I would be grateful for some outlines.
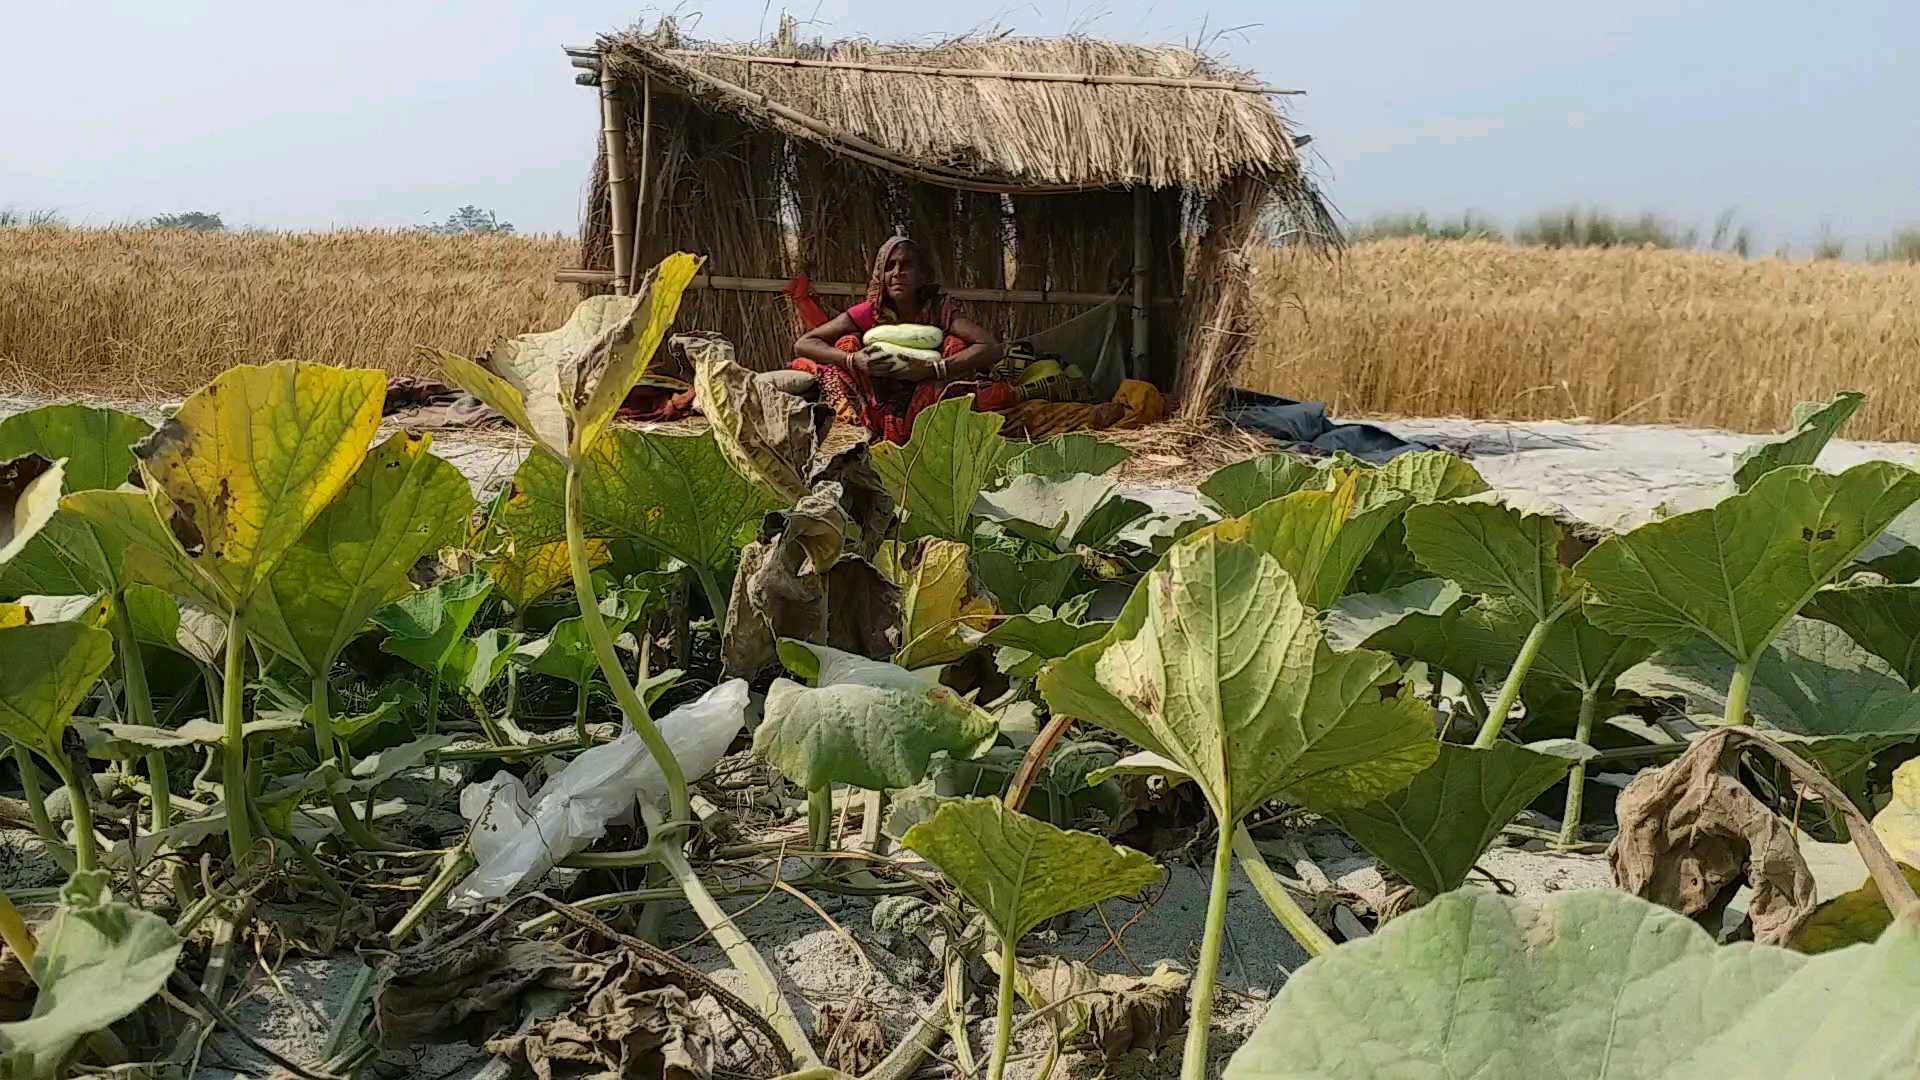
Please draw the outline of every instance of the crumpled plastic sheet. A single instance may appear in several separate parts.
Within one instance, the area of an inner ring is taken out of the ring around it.
[[[559,862],[604,835],[609,825],[643,800],[660,800],[667,792],[664,774],[630,727],[619,738],[583,751],[530,799],[517,778],[504,774],[462,791],[460,813],[476,824],[471,842],[479,866],[450,893],[449,906],[457,910],[474,908],[539,881]],[[656,721],[658,728],[690,781],[710,771],[744,727],[749,695],[747,681],[732,678]]]

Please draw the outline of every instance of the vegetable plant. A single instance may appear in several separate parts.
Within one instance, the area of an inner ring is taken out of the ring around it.
[[[1040,687],[1049,707],[1110,730],[1183,769],[1201,790],[1220,828],[1205,930],[1195,982],[1193,1011],[1182,1075],[1193,1080],[1203,1075],[1234,830],[1251,810],[1278,795],[1321,809],[1363,804],[1404,787],[1437,753],[1429,707],[1406,692],[1382,692],[1397,670],[1390,657],[1361,650],[1336,654],[1325,642],[1316,616],[1279,562],[1254,545],[1207,535],[1178,545],[1136,587],[1119,619],[1101,640],[1082,647],[1041,672]]]
[[[930,818],[908,829],[902,843],[931,861],[985,917],[1000,941],[998,1011],[988,1079],[1001,1080],[1011,1044],[1018,940],[1040,923],[1065,912],[1135,892],[1160,879],[1161,869],[1145,855],[1087,833],[1062,829],[1008,809],[1001,799],[967,798],[944,802]]]

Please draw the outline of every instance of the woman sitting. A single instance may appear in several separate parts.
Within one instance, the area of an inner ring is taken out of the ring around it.
[[[896,235],[879,248],[864,300],[804,334],[795,342],[793,368],[815,375],[823,398],[843,421],[861,424],[880,437],[899,444],[908,440],[914,418],[923,409],[949,397],[974,394],[973,409],[1007,414],[1006,434],[1015,435],[1148,422],[1163,415],[1164,405],[1149,385],[1128,383],[1119,397],[1142,399],[1143,409],[1130,401],[1099,405],[1028,401],[1012,383],[990,378],[1007,351],[987,329],[959,312],[957,303],[925,274],[913,241]],[[877,325],[917,324],[935,327],[944,336],[936,357],[914,356],[863,344],[863,337]]]

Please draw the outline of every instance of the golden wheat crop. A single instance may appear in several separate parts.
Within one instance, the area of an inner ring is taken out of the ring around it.
[[[1583,417],[1597,421],[1680,423],[1759,431],[1778,430],[1796,402],[1825,398],[1838,389],[1861,389],[1869,401],[1847,430],[1854,438],[1920,438],[1920,265],[1743,259],[1729,254],[1643,249],[1542,249],[1493,242],[1410,239],[1359,243],[1335,263],[1297,254],[1273,254],[1258,270],[1254,348],[1239,377],[1240,384],[1294,397],[1326,400],[1336,413],[1532,418]]]
[[[1794,404],[1848,388],[1866,391],[1869,403],[1847,430],[1857,437],[1920,438],[1920,266],[1741,259],[1730,255],[1652,250],[1548,250],[1495,243],[1415,239],[1360,243],[1338,260],[1275,252],[1258,270],[1254,347],[1238,381],[1256,389],[1328,401],[1337,414],[1440,415],[1684,423],[1775,430]],[[496,337],[558,324],[578,294],[551,281],[552,270],[574,260],[574,244],[566,239],[360,231],[325,233],[196,233],[130,229],[0,228],[0,388],[37,395],[178,396],[233,363],[291,356],[417,372],[414,343],[475,352]]]
[[[486,346],[495,336],[558,325],[578,297],[574,287],[552,283],[552,272],[575,258],[573,241],[552,238],[361,231],[321,233],[203,233],[141,229],[0,228],[0,383],[19,393],[135,398],[182,395],[232,364],[292,357],[416,372],[415,343],[471,352]]]

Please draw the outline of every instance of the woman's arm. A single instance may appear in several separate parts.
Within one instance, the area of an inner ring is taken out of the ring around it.
[[[843,312],[820,326],[806,332],[795,341],[794,350],[796,356],[849,370],[855,370],[853,354],[845,353],[834,344],[845,336],[859,336],[858,326],[850,315]]]
[[[956,316],[951,321],[949,333],[967,343],[967,347],[946,361],[945,365],[949,375],[955,377],[979,375],[991,370],[1005,355],[1006,350],[989,330],[964,316]]]

